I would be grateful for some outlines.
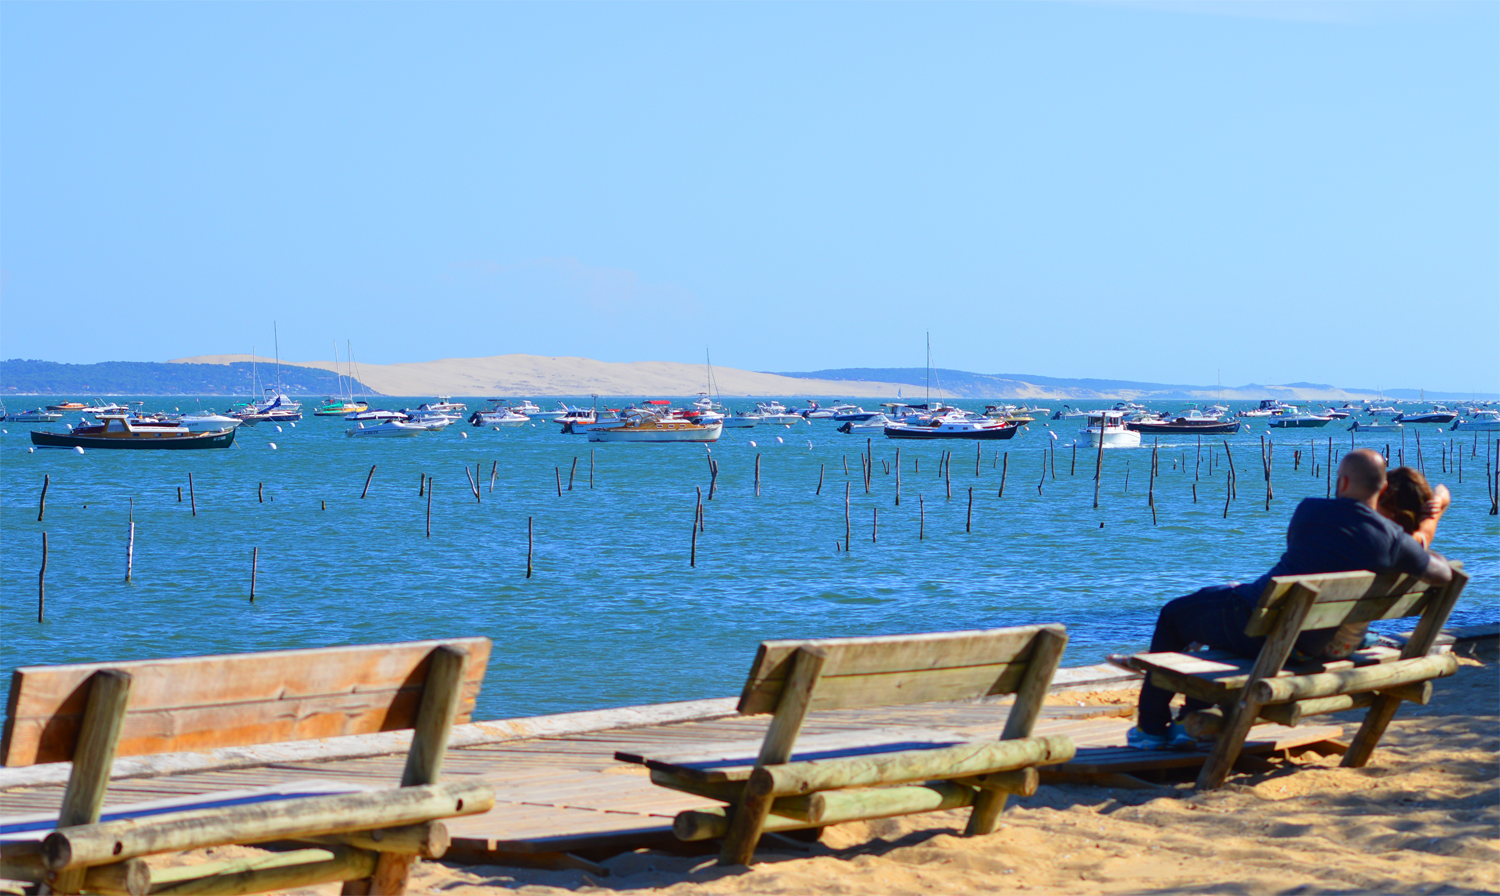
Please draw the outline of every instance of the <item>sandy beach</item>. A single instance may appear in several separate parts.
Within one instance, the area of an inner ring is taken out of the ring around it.
[[[458,896],[479,896],[510,890],[532,895],[572,893],[759,894],[958,894],[1001,891],[1083,894],[1186,893],[1340,893],[1460,894],[1500,892],[1500,805],[1495,756],[1500,747],[1500,671],[1494,639],[1463,647],[1459,674],[1436,683],[1431,706],[1404,705],[1367,769],[1341,769],[1335,759],[1305,754],[1292,766],[1261,774],[1235,774],[1222,790],[1195,795],[1189,782],[1145,791],[1047,784],[1032,798],[1012,801],[999,832],[981,838],[962,838],[963,813],[951,812],[836,826],[806,852],[763,846],[751,870],[715,868],[710,858],[641,850],[603,861],[609,876],[427,862],[418,867],[413,888]],[[1133,703],[1131,692],[1072,694],[1062,699]],[[1352,736],[1358,718],[1335,716]]]

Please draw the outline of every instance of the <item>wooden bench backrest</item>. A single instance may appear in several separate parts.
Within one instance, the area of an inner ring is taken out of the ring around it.
[[[1319,574],[1275,577],[1268,583],[1251,615],[1245,631],[1250,636],[1268,635],[1276,628],[1283,608],[1294,595],[1310,587],[1317,592],[1313,605],[1300,627],[1301,631],[1331,628],[1347,623],[1359,623],[1421,615],[1431,603],[1447,596],[1451,589],[1462,588],[1463,576],[1455,575],[1454,580],[1444,585],[1431,585],[1409,575],[1356,571]],[[1455,571],[1461,571],[1462,565],[1454,562]]]
[[[902,705],[928,702],[961,700],[1015,692],[1023,680],[1037,634],[1044,631],[1065,639],[1064,626],[1048,625],[978,631],[807,641],[768,641],[761,644],[737,709],[743,714],[775,713],[798,647],[821,649],[827,657],[808,709],[815,710]]]
[[[0,765],[19,766],[72,760],[91,677],[97,670],[119,670],[132,675],[130,698],[116,755],[123,756],[212,749],[408,729],[415,725],[432,650],[445,645],[468,653],[462,701],[453,723],[467,722],[484,677],[492,643],[486,638],[462,639],[278,651],[248,654],[43,667],[19,667],[13,674],[0,757]]]

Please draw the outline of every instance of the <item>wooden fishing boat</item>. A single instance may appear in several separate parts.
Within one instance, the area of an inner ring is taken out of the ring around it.
[[[718,422],[707,425],[696,424],[682,418],[647,413],[632,419],[617,427],[589,429],[586,436],[590,442],[674,442],[707,443],[718,441],[724,425]]]
[[[135,426],[126,415],[101,415],[99,424],[79,427],[68,433],[31,431],[31,440],[37,447],[100,449],[153,449],[180,450],[226,448],[232,446],[237,430],[233,428],[219,431],[195,432],[183,426],[158,424]]]
[[[972,418],[961,411],[954,410],[921,423],[889,423],[884,426],[884,433],[887,438],[900,439],[949,439],[990,440],[1011,439],[1021,429],[1021,425],[982,417]]]

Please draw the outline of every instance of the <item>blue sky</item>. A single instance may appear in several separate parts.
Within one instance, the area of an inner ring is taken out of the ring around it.
[[[764,370],[923,365],[926,329],[940,366],[978,371],[1187,383],[1320,382],[1362,387],[1500,391],[1500,5],[1493,3],[1005,3],[985,4],[13,3],[0,8],[0,355],[82,363],[270,350],[276,320],[283,359],[331,359],[335,339],[367,364],[518,353],[697,362]]]

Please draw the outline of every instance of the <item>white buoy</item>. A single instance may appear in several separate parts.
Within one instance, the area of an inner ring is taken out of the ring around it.
[[[492,429],[494,431],[500,431],[501,427],[497,425],[498,426],[493,426]]]
[[[1052,440],[1055,441],[1057,440],[1057,433],[1049,431],[1049,435]]]
[[[283,431],[282,427],[278,425],[275,430],[279,433],[282,433]]]
[[[751,448],[757,447],[757,443],[753,440],[752,439],[749,443],[749,444]]]
[[[779,444],[784,444],[784,441],[782,437],[777,437],[775,441]]]
[[[271,450],[277,450],[277,445],[274,443],[268,443],[268,448]]]
[[[813,449],[813,443],[810,439],[807,443],[808,449],[811,450]]]
[[[84,448],[80,446],[75,446],[74,449],[75,452],[80,455],[83,455],[85,452]]]
[[[73,428],[72,424],[65,424],[66,428],[71,432]]]
[[[289,422],[289,425],[293,428],[295,428],[296,424],[295,422]]]
[[[467,432],[461,432],[461,438],[466,439],[467,439]]]
[[[28,453],[34,453],[35,451],[35,447],[29,447],[28,449]]]
[[[8,434],[8,430],[0,430],[0,433]]]

